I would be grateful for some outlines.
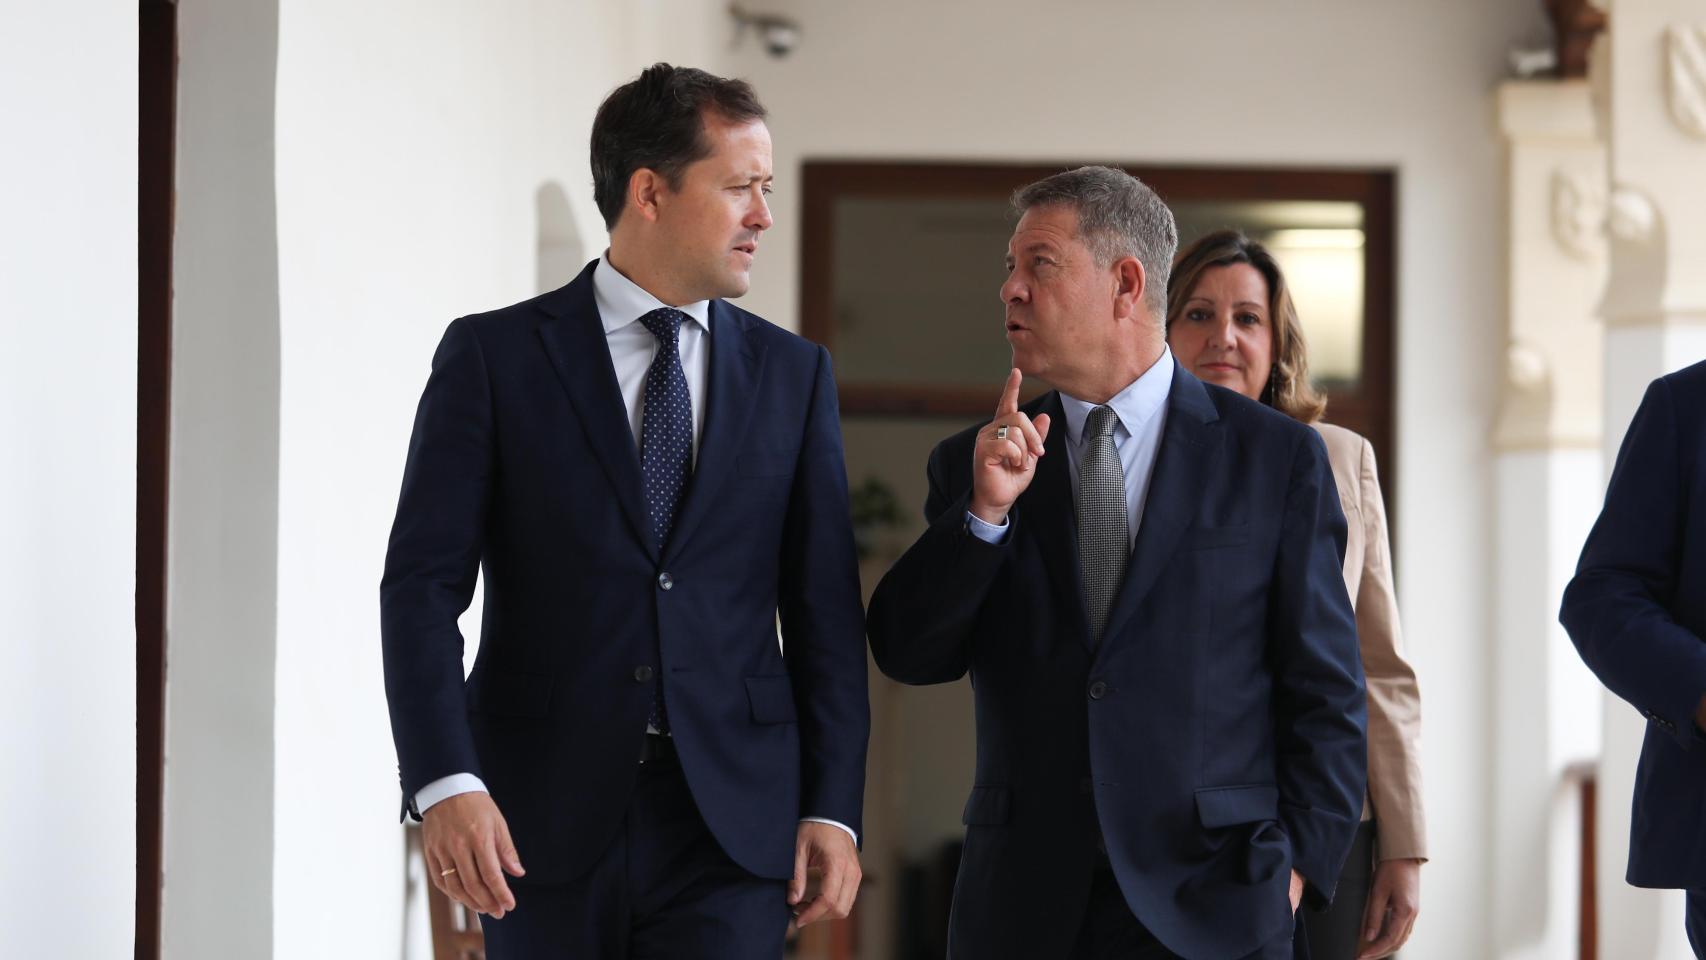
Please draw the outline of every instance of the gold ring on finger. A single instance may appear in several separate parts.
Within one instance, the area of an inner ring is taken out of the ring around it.
[[[458,868],[452,867],[439,872],[441,877],[447,877],[456,873]]]
[[[1006,440],[1008,435],[1009,429],[1009,425],[1001,425],[996,428],[995,437],[998,440]]]

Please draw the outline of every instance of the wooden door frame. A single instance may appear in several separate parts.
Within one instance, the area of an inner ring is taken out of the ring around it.
[[[170,434],[172,266],[174,219],[177,58],[177,12],[174,0],[139,0],[138,243],[138,330],[135,625],[136,631],[136,812],[135,957],[139,960],[157,960],[161,951],[162,838],[166,661],[165,636],[168,489]]]

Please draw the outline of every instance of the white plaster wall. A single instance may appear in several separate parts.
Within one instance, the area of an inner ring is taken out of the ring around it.
[[[1557,607],[1596,509],[1600,456],[1595,448],[1505,451],[1497,461],[1497,568],[1500,572],[1494,653],[1498,681],[1493,788],[1493,948],[1486,955],[1515,960],[1548,960],[1573,954],[1578,936],[1581,814],[1578,782],[1563,775],[1571,764],[1597,761],[1600,747],[1599,683],[1582,663],[1556,619]]]
[[[0,156],[0,291],[0,565],[0,607],[8,623],[0,653],[0,839],[8,864],[0,874],[0,927],[9,956],[128,957],[134,932],[135,660],[134,605],[136,322],[136,7],[116,0],[73,0],[9,8],[0,38],[0,115],[6,118],[6,148]]]
[[[776,6],[801,20],[805,38],[795,55],[777,62],[747,46],[735,52],[733,71],[752,78],[773,114],[778,180],[773,206],[777,221],[760,264],[747,306],[779,323],[797,322],[800,159],[804,157],[1171,162],[1388,166],[1398,169],[1397,566],[1408,648],[1420,673],[1425,707],[1423,754],[1433,861],[1424,871],[1423,913],[1407,955],[1421,960],[1482,955],[1490,949],[1491,672],[1494,662],[1490,432],[1501,366],[1503,281],[1501,156],[1490,108],[1508,43],[1545,35],[1540,5],[1461,0],[1424,4],[1327,0],[1185,4],[1152,0],[1090,0],[1038,5],[1009,0],[872,1],[797,0]],[[991,283],[991,337],[999,336],[996,289]],[[989,251],[993,277],[1003,251]]]
[[[538,291],[538,193],[548,182],[562,185],[573,230],[551,217],[548,235],[574,234],[589,259],[604,248],[605,232],[592,203],[586,145],[594,110],[607,92],[656,59],[709,66],[725,37],[721,6],[695,0],[578,4],[541,0],[354,4],[323,0],[292,0],[281,5],[276,128],[281,351],[275,789],[272,956],[399,956],[403,929],[403,861],[395,762],[382,691],[378,620],[378,583],[415,406],[437,341],[451,318],[525,299]],[[464,616],[464,630],[477,631],[477,617]]]

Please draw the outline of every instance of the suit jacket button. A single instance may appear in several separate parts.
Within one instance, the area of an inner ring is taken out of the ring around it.
[[[642,665],[635,668],[633,674],[634,680],[638,683],[644,683],[650,681],[653,676],[653,669],[648,665]]]
[[[1089,688],[1089,696],[1094,700],[1099,700],[1105,697],[1108,692],[1108,687],[1106,683],[1102,681],[1094,681]]]
[[[658,576],[657,581],[661,589],[667,591],[672,589],[674,582],[673,577],[665,571]]]

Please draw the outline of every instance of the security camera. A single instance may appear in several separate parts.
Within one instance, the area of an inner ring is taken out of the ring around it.
[[[732,4],[729,9],[730,14],[737,24],[736,40],[749,29],[755,30],[766,51],[773,57],[782,58],[794,50],[800,42],[803,30],[798,23],[788,18],[773,14],[758,14],[747,11],[738,4]]]
[[[779,18],[772,18],[759,24],[764,46],[768,53],[775,57],[780,58],[791,52],[798,44],[801,38],[801,29],[793,23]]]

